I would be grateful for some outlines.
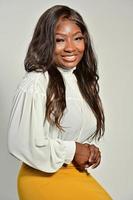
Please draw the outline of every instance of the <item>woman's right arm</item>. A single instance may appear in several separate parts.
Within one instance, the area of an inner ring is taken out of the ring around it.
[[[48,121],[44,121],[45,114],[45,110],[46,96],[42,92],[42,88],[46,86],[46,82],[45,77],[43,77],[44,81],[42,86],[42,82],[38,81],[38,74],[36,79],[33,78],[32,83],[30,78],[26,79],[23,85],[18,88],[14,97],[11,111],[10,116],[8,130],[8,148],[10,153],[18,159],[32,167],[42,171],[51,173],[56,171],[65,163],[69,164],[73,159],[76,150],[76,146],[75,141],[67,141],[61,140],[56,137],[56,127],[55,129],[55,137],[54,139],[50,137],[50,127]]]

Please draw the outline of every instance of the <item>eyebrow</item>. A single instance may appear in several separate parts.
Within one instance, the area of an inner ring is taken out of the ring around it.
[[[59,35],[66,36],[67,34],[62,33],[58,32],[54,33],[57,35]],[[78,31],[73,34],[74,35],[80,34],[79,33],[83,35],[81,31]]]

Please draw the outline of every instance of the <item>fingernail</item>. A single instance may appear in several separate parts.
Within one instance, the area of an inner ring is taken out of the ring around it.
[[[89,167],[88,163],[86,166],[85,164],[85,168],[88,168]]]

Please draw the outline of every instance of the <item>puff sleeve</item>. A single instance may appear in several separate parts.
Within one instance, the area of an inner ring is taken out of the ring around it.
[[[32,81],[34,83],[28,85],[25,80],[24,88],[20,87],[17,90],[13,100],[12,107],[9,120],[8,131],[8,147],[9,153],[16,157],[18,159],[32,167],[45,172],[51,173],[55,172],[65,163],[70,163],[74,157],[75,151],[76,146],[74,141],[69,141],[58,139],[58,132],[57,128],[53,127],[52,126],[52,130],[48,121],[44,121],[45,111],[46,95],[43,94],[38,83],[37,79]],[[51,137],[50,131],[55,132]]]

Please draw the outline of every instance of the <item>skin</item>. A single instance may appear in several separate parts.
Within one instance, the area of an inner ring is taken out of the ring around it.
[[[84,39],[84,37],[79,27],[73,22],[67,19],[62,19],[64,20],[59,20],[59,21],[56,26],[55,33],[56,46],[55,47],[55,54],[54,52],[55,57],[54,58],[56,63],[62,67],[67,68],[72,68],[76,66],[80,61],[82,59],[85,48]]]
[[[100,164],[101,160],[101,154],[99,148],[92,144],[85,144],[77,143],[76,141],[76,150],[75,155],[73,161],[73,162],[76,167],[77,168],[82,171],[86,168],[92,167],[93,169],[95,168]]]
[[[68,69],[70,69],[74,67],[79,63],[83,56],[85,48],[84,37],[79,26],[76,25],[73,21],[66,19],[60,19],[57,24],[55,30],[55,38],[56,42],[54,55],[54,59],[57,64],[63,68]],[[99,150],[99,148],[92,144],[83,144],[76,142],[76,150],[75,155],[73,161],[74,165],[80,170],[84,170],[86,168],[90,167],[95,168],[100,164],[101,158],[101,154]]]

